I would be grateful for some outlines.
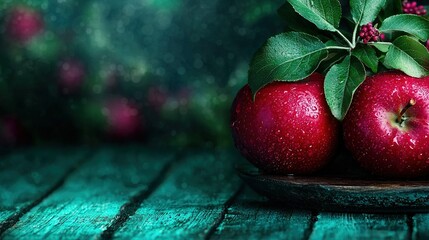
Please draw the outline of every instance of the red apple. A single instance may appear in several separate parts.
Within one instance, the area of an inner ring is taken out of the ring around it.
[[[66,60],[62,62],[60,66],[58,75],[59,79],[59,85],[63,92],[68,93],[72,93],[78,91],[82,86],[84,80],[85,74],[85,70],[83,65],[80,61],[74,60]]]
[[[337,144],[339,132],[339,124],[331,114],[328,106],[325,100],[323,88],[323,78],[321,74],[315,73],[303,81],[286,83],[287,82],[274,82],[261,89],[256,95],[256,99],[252,102],[252,94],[248,85],[242,88],[238,93],[233,103],[231,113],[231,126],[235,144],[244,157],[260,169],[266,172],[278,174],[304,174],[314,172],[326,164],[334,154]]]
[[[141,130],[142,125],[141,124],[142,117],[138,110],[138,108],[126,99],[122,98],[114,99],[107,102],[105,107],[104,114],[106,115],[108,124],[108,131],[113,137],[120,138],[126,138],[135,137]]]
[[[7,19],[6,26],[6,32],[8,36],[11,40],[17,41],[21,43],[27,42],[42,31],[44,27],[44,23],[41,15],[35,10],[25,6],[17,6],[11,10]]]
[[[343,122],[345,142],[354,157],[364,168],[377,175],[387,177],[418,177],[429,173],[429,78],[420,79],[411,77],[399,72],[385,72],[369,77],[356,92],[350,109]]]

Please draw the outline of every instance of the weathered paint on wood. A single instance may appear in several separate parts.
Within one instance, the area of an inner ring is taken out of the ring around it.
[[[206,151],[188,154],[182,161],[176,161],[168,171],[164,171],[174,158],[172,153],[133,147],[104,149],[74,171],[71,175],[67,175],[85,151],[78,151],[59,149],[32,149],[0,156],[0,222],[42,196],[64,176],[68,176],[63,185],[28,212],[0,238],[9,239],[59,239],[98,238],[105,229],[115,221],[115,217],[132,198],[151,187],[151,194],[146,196],[141,206],[115,234],[118,239],[136,239],[169,238],[199,239],[210,237],[216,239],[259,239],[263,238],[288,239],[377,239],[429,239],[429,214],[416,214],[412,219],[404,214],[370,214],[320,213],[316,222],[310,212],[294,210],[273,203],[247,189],[238,196],[237,191],[241,185],[232,164],[238,159],[234,153],[218,151]],[[161,172],[166,172],[166,178],[161,180],[158,188],[151,185]]]
[[[105,149],[97,153],[91,161],[84,164],[81,168],[68,178],[64,185],[26,215],[12,228],[5,233],[4,238],[9,239],[33,238],[40,239],[57,239],[61,238],[74,239],[84,239],[96,237],[107,227],[119,211],[122,205],[127,202],[129,198],[141,190],[147,188],[148,184],[156,177],[165,164],[172,160],[173,154],[139,150],[135,148],[117,148],[109,150]]]
[[[429,239],[429,214],[417,214],[413,216],[413,220],[412,225],[413,229],[412,234],[413,239]]]
[[[262,239],[305,239],[310,226],[311,218],[311,212],[307,211],[296,211],[283,206],[274,204],[251,190],[248,187],[244,192],[228,210],[224,220],[213,236],[213,239],[253,239],[257,240]]]
[[[4,223],[6,219],[16,214],[34,201],[42,196],[59,181],[68,170],[82,158],[87,151],[76,149],[62,149],[32,148],[30,149],[21,149],[20,151],[1,156],[0,165],[0,224]]]
[[[215,153],[201,153],[189,154],[184,161],[174,167],[163,184],[143,203],[136,213],[115,235],[118,239],[154,239],[158,238],[167,239],[179,238],[184,239],[201,239],[206,237],[206,236],[224,213],[224,205],[235,193],[241,184],[241,182],[237,176],[232,165],[232,159],[230,154],[225,152],[219,152]]]
[[[354,213],[350,214],[342,213],[321,213],[314,225],[314,228],[310,237],[311,240],[328,239],[326,240],[345,239],[407,239],[409,236],[409,232],[406,215],[398,215],[392,214],[390,215]]]

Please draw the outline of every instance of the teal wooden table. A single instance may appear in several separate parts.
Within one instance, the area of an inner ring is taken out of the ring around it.
[[[158,150],[135,146],[107,146],[94,148],[74,148],[52,147],[20,149],[0,155],[0,239],[86,239],[91,238],[112,239],[316,239],[429,239],[429,214],[391,214],[335,213],[289,209],[283,206],[271,202],[249,189],[237,176],[234,166],[244,160],[234,150],[198,149],[184,151]]]

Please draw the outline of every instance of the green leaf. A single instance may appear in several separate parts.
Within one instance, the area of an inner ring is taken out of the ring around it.
[[[420,16],[412,14],[400,14],[389,17],[383,21],[382,25],[379,29],[381,32],[398,31],[406,32],[419,38],[420,40],[425,41],[429,39],[429,21],[426,19]]]
[[[333,66],[327,74],[325,80],[324,86],[325,96],[328,104],[334,117],[340,120],[344,119],[345,116],[351,104],[354,93],[364,80],[366,75],[364,66],[356,57],[352,56],[347,56],[342,62]]]
[[[337,53],[333,52],[335,53],[329,53],[327,58],[322,62],[321,63],[317,70],[317,72],[322,73],[324,76],[329,71],[332,66],[336,64],[344,58],[345,56],[344,54],[339,52]]]
[[[317,26],[320,30],[326,30],[335,32],[339,25],[341,17],[341,6],[338,0],[287,0],[293,7],[297,13],[298,13],[303,17]]]
[[[327,41],[326,40],[325,44],[327,47],[332,46],[341,46],[342,44],[338,41],[336,41],[331,39]]]
[[[326,46],[318,38],[304,33],[292,32],[286,32],[270,38],[265,45],[260,48],[253,58],[250,64],[249,75],[249,85],[255,95],[260,88],[275,80],[284,81],[296,81],[304,79],[316,70],[321,61],[327,57],[327,53]]]
[[[286,26],[290,29],[294,31],[307,33],[312,35],[316,35],[319,33],[319,29],[313,24],[305,19],[302,18],[293,8],[288,2],[286,2],[278,9],[278,13],[285,21],[286,19]]]
[[[378,58],[374,49],[368,45],[360,45],[352,51],[352,55],[356,57],[368,67],[375,73],[377,72],[378,64]]]
[[[399,14],[402,13],[402,0],[386,0],[386,4],[383,7],[383,9],[381,13],[380,14],[382,18],[383,19],[384,19],[393,15]]]
[[[353,19],[359,26],[366,24],[375,20],[380,11],[383,7],[385,4],[386,0],[350,0],[350,6]]]
[[[384,53],[388,52],[389,47],[393,44],[389,42],[373,42],[375,43],[370,43],[371,45],[375,47],[380,51]]]
[[[383,62],[386,67],[400,70],[410,76],[417,77],[421,77],[429,75],[429,53],[425,46],[424,46],[417,40],[409,36],[402,36],[397,38],[390,47],[385,57]]]

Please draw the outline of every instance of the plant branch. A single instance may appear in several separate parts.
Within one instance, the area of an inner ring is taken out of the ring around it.
[[[403,116],[408,109],[416,104],[416,101],[414,99],[410,99],[410,100],[406,106],[402,109],[396,121],[397,123],[402,124],[405,120]]]
[[[369,45],[375,45],[373,44],[384,45],[388,45],[389,46],[393,44],[390,42],[368,42]]]
[[[347,40],[347,36],[346,38],[340,31],[336,29],[336,31],[346,42],[350,47],[352,49],[356,46],[350,42],[348,38]]]
[[[326,49],[330,50],[334,49],[335,50],[345,50],[349,51],[353,48],[348,47],[336,46],[327,46]]]
[[[352,39],[353,43],[352,41],[353,46],[356,46],[357,38],[358,38],[357,33],[358,27],[359,29],[359,25],[358,22],[355,26],[353,33]]]

